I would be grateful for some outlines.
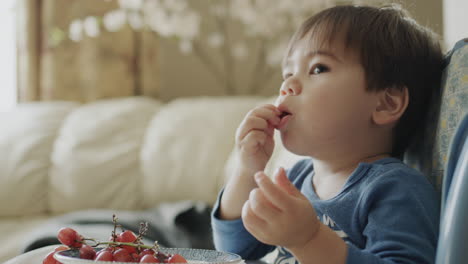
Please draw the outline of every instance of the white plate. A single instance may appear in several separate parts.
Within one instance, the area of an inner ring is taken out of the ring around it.
[[[160,248],[160,251],[166,254],[181,254],[189,263],[218,264],[233,264],[243,262],[240,256],[236,254],[226,252],[222,252],[213,250],[199,249],[177,248]],[[64,264],[110,264],[108,263],[117,264],[125,264],[127,263],[119,262],[98,261],[83,259],[79,258],[79,249],[71,249],[69,250],[61,251],[54,254],[54,258],[60,262]]]

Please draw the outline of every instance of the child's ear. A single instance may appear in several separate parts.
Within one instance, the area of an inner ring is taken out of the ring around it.
[[[375,124],[380,125],[390,125],[396,123],[404,113],[408,105],[409,99],[408,89],[405,85],[404,87],[392,87],[388,88],[381,92],[380,92],[376,108],[373,113],[372,117]]]

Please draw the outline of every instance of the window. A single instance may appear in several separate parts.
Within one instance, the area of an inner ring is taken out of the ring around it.
[[[468,6],[468,1],[460,0],[444,0],[443,5],[444,28],[444,32],[445,44],[448,46],[445,48],[449,49],[453,48],[454,44],[458,41],[464,38],[468,37],[468,29],[467,24],[468,20],[466,17],[466,13]]]
[[[16,48],[15,25],[15,15],[14,4],[15,0],[0,0],[0,31],[2,35],[0,39],[0,112],[8,111],[15,106],[17,101],[16,96]]]

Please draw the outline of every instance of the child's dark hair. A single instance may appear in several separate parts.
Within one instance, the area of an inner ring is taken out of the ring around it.
[[[432,31],[419,25],[398,4],[379,8],[367,6],[338,6],[327,9],[306,20],[291,39],[285,58],[289,57],[297,42],[308,35],[311,43],[318,46],[331,44],[337,36],[344,40],[346,49],[356,51],[366,72],[367,91],[376,91],[391,88],[402,89],[407,86],[409,95],[409,103],[405,112],[394,129],[394,138],[392,156],[401,157],[407,148],[415,134],[423,128],[429,106],[433,100],[432,96],[436,90],[440,89],[443,64],[443,55],[436,36]]]

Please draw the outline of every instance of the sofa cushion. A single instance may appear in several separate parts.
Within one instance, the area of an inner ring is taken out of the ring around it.
[[[161,105],[159,101],[147,98],[133,97],[129,98],[98,101],[80,106],[68,115],[61,128],[52,153],[52,166],[50,172],[50,193],[49,200],[51,212],[57,213],[92,208],[127,209],[142,209],[140,186],[142,180],[139,157],[141,145],[149,122],[156,113]]]
[[[153,206],[164,201],[175,201],[189,199],[202,201],[213,204],[216,199],[217,194],[224,182],[223,168],[234,145],[234,138],[236,129],[245,115],[253,107],[265,98],[247,97],[203,97],[196,99],[177,99],[167,104],[151,122],[143,146],[141,158],[143,175],[142,186],[146,206]]]
[[[50,157],[55,139],[64,119],[79,104],[68,102],[57,102],[51,103],[44,102],[40,103],[27,103],[21,104],[13,111],[9,113],[3,113],[1,117],[0,128],[1,133],[0,142],[0,190],[0,216],[32,215],[46,211],[48,206],[48,173],[51,164]]]

